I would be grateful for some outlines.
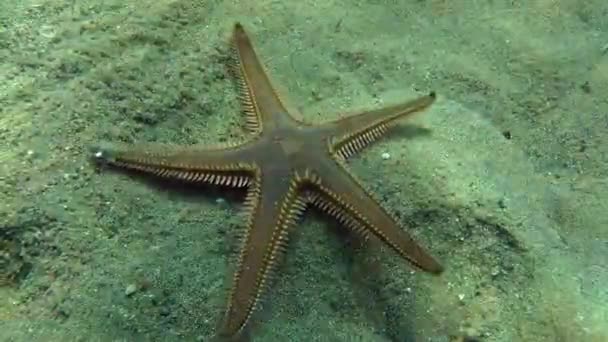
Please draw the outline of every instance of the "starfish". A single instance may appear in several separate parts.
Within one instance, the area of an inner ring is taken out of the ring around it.
[[[271,281],[286,247],[291,231],[307,207],[311,205],[334,217],[340,223],[362,237],[376,239],[385,244],[416,268],[435,274],[442,273],[442,266],[405,232],[390,214],[373,199],[371,195],[345,166],[346,160],[381,137],[402,118],[425,109],[433,103],[436,96],[432,93],[407,102],[361,113],[318,125],[303,122],[298,113],[290,113],[273,87],[242,24],[236,23],[233,30],[230,68],[235,77],[250,139],[243,143],[216,147],[144,145],[111,145],[95,147],[92,152],[96,162],[110,166],[188,182],[222,186],[247,188],[245,207],[248,217],[223,323],[219,335],[231,338],[242,336]]]

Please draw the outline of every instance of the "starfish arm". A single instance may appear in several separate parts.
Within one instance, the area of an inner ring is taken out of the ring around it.
[[[246,187],[251,181],[251,174],[255,168],[253,163],[250,159],[252,145],[244,145],[210,149],[192,146],[186,147],[153,144],[132,146],[128,145],[103,144],[91,148],[92,157],[97,164],[104,165],[151,174],[155,176],[192,182],[231,186],[236,187]]]
[[[435,100],[436,96],[433,91],[429,94],[407,102],[380,109],[365,112],[353,115],[331,122],[324,124],[323,128],[331,138],[332,146],[332,150],[344,159],[350,157],[381,137],[387,132],[389,128],[396,124],[397,120],[414,113],[422,111],[429,107]]]
[[[262,64],[259,59],[247,34],[242,25],[237,23],[234,28],[232,40],[232,57],[231,70],[237,82],[240,100],[243,106],[243,110],[246,115],[246,126],[250,131],[258,132],[262,130],[264,124],[273,126],[273,115],[288,112],[269,79]]]
[[[335,217],[346,226],[365,237],[373,236],[384,243],[417,268],[433,274],[438,274],[442,272],[443,268],[435,259],[406,232],[399,227],[395,219],[385,211],[347,170],[337,163],[332,166],[323,167],[322,177],[312,177],[311,182],[314,186],[314,190],[309,193],[308,201],[323,211]]]
[[[246,208],[249,219],[242,240],[242,248],[238,257],[237,267],[229,297],[223,326],[220,335],[224,337],[235,338],[242,335],[263,294],[269,285],[282,256],[286,249],[290,231],[305,209],[306,203],[299,195],[298,188],[300,183],[298,178],[290,177],[286,172],[273,170],[264,175],[258,172],[248,194],[246,202]]]

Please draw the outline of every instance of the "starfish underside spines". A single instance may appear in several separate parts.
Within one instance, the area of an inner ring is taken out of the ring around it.
[[[234,37],[231,41],[230,61],[228,67],[236,85],[237,89],[237,94],[239,101],[241,104],[242,111],[245,115],[245,125],[248,130],[252,132],[260,132],[262,128],[261,123],[261,118],[259,115],[259,110],[256,105],[254,96],[252,95],[252,91],[248,83],[247,77],[244,71],[237,43]]]
[[[204,164],[199,162],[195,163],[183,162],[172,160],[174,155],[188,150],[186,149],[177,149],[160,146],[153,150],[128,148],[120,149],[99,149],[94,152],[94,159],[98,163],[140,172],[163,178],[168,178],[188,182],[199,183],[240,188],[250,185],[252,172],[256,168],[252,164],[241,162],[225,163],[221,164],[215,163]],[[208,151],[212,153],[213,149]]]
[[[338,194],[324,185],[322,179],[317,175],[311,174],[310,179],[311,183],[314,187],[310,194],[309,199],[313,205],[339,220],[340,222],[344,222],[347,227],[353,229],[354,232],[366,237],[371,233],[369,229],[370,224],[365,216],[360,214],[357,209],[351,205]]]
[[[242,247],[245,246],[250,239],[250,233],[254,223],[254,212],[257,210],[260,203],[261,189],[261,171],[256,169],[252,182],[248,190],[244,204],[243,213],[247,218],[246,225],[246,229],[242,230],[240,253],[237,258],[236,265],[236,271],[233,277],[233,284],[239,284],[241,273],[239,271],[243,266],[246,249]],[[225,311],[225,317],[223,321],[224,325],[220,333],[228,337],[236,336],[241,333],[252,315],[254,303],[249,300],[247,304],[251,307],[239,322],[234,325],[233,313],[241,315],[239,311],[242,308],[234,307],[236,292],[236,286],[229,291],[228,300],[228,306]]]
[[[335,122],[338,126],[336,130],[338,134],[332,140],[330,144],[331,150],[342,159],[347,159],[351,156],[357,153],[387,133],[389,129],[397,124],[399,120],[411,114],[422,111],[428,107],[436,100],[436,94],[432,91],[429,95],[420,97],[408,102],[384,108],[346,117]]]
[[[254,132],[259,132],[269,126],[275,126],[276,120],[272,117],[277,113],[288,113],[283,101],[271,83],[265,68],[258,57],[249,38],[241,25],[237,24],[234,28],[232,39],[232,58],[231,69],[234,76],[236,77],[239,95],[246,117],[248,129]]]
[[[394,226],[397,231],[391,231],[389,225],[385,226],[380,226],[371,221],[369,217],[358,208],[352,204],[351,200],[343,194],[335,191],[330,186],[326,185],[320,177],[312,174],[311,181],[316,190],[309,196],[311,203],[327,213],[332,214],[361,237],[366,238],[372,236],[386,244],[417,269],[436,274],[441,273],[444,269],[405,232],[398,228],[395,217],[386,211],[381,206],[377,206],[387,218],[391,221],[390,225]],[[357,184],[359,188],[363,190],[367,197],[374,198],[361,184],[344,166],[344,162],[338,161],[345,173],[349,175],[352,181]],[[391,232],[391,236],[388,236],[386,232]]]
[[[331,200],[323,196],[318,192],[312,190],[307,193],[307,199],[309,203],[336,220],[364,240],[368,240],[370,237],[369,231],[346,211]]]
[[[247,187],[250,183],[251,179],[250,175],[242,175],[234,174],[230,171],[227,172],[218,170],[211,172],[189,171],[185,171],[178,169],[164,169],[150,168],[149,170],[141,169],[142,171],[146,171],[159,177],[170,178],[188,182],[203,183],[212,185],[227,186],[237,188]]]
[[[279,208],[275,224],[271,227],[255,227],[256,222],[254,221],[255,213],[259,208],[262,190],[261,183],[261,177],[256,177],[246,201],[246,210],[249,214],[250,219],[248,221],[242,243],[242,247],[233,281],[234,286],[230,292],[224,327],[221,335],[232,337],[240,335],[255,311],[263,294],[267,291],[276,273],[276,268],[280,263],[281,257],[285,254],[290,232],[306,208],[307,202],[300,196],[299,189],[301,184],[294,176],[286,190],[282,194],[282,198],[274,203]],[[255,280],[251,283],[245,285],[249,288],[247,292],[238,292],[237,287],[243,280],[241,279],[243,272],[249,271],[244,263],[248,253],[252,252],[248,248],[251,244],[251,232],[255,229],[264,229],[271,232],[270,240],[259,253],[263,253],[261,264],[256,270]],[[245,297],[237,298],[244,295]]]
[[[147,173],[163,178],[168,178],[187,182],[208,184],[212,185],[227,186],[237,188],[247,187],[251,183],[251,178],[249,175],[239,172],[235,172],[229,167],[225,170],[219,169],[219,168],[212,171],[185,171],[182,169],[177,169],[153,167],[144,165],[138,165],[116,162],[115,166]]]
[[[376,140],[382,137],[387,131],[389,127],[385,124],[381,124],[357,134],[353,134],[349,136],[345,137],[339,148],[335,153],[344,160],[348,159],[351,156],[356,154],[363,149],[368,146]]]

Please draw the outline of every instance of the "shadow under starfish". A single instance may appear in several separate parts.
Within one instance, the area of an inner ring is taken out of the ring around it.
[[[405,232],[390,214],[374,200],[370,194],[345,167],[345,160],[384,135],[401,118],[428,108],[435,101],[435,94],[431,93],[408,102],[360,113],[317,125],[304,122],[297,113],[290,113],[274,89],[243,27],[237,23],[233,31],[231,69],[235,76],[250,138],[246,143],[217,147],[140,145],[95,147],[92,151],[94,160],[101,164],[189,182],[234,187],[247,187],[246,207],[248,217],[223,323],[218,335],[237,340],[244,332],[285,251],[290,233],[307,206],[312,205],[334,217],[342,224],[364,238],[373,238],[381,241],[417,268],[435,274],[442,273],[442,266]]]

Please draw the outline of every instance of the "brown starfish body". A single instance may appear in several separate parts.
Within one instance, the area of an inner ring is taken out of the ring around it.
[[[234,28],[232,42],[234,59],[231,66],[238,82],[239,93],[246,117],[246,127],[251,133],[251,139],[242,144],[220,148],[143,146],[95,148],[94,152],[96,161],[118,167],[190,182],[237,187],[247,187],[246,209],[249,215],[220,335],[231,337],[239,336],[248,324],[285,250],[291,230],[307,205],[312,205],[333,216],[344,225],[359,234],[380,240],[417,268],[437,275],[443,268],[397,224],[395,219],[377,203],[345,167],[345,160],[382,136],[399,119],[427,108],[435,101],[434,93],[408,102],[362,113],[319,125],[308,124],[291,115],[273,88],[243,27],[237,23]]]

